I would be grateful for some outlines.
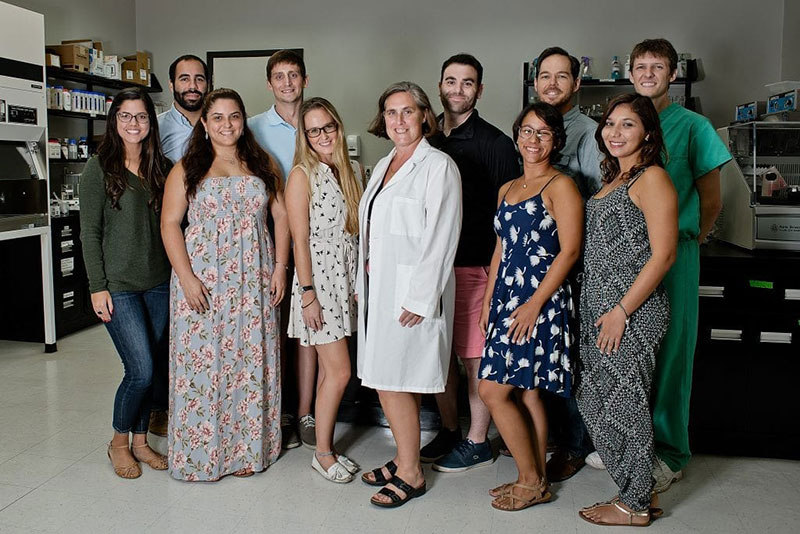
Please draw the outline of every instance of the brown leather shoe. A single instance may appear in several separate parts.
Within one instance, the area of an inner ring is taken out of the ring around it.
[[[168,416],[166,411],[157,410],[159,411],[152,411],[150,415],[150,419],[148,428],[149,432],[157,436],[167,437],[168,427]]]
[[[584,457],[576,457],[564,450],[557,450],[551,457],[546,466],[547,479],[552,482],[558,482],[566,480],[575,475],[585,464]]]

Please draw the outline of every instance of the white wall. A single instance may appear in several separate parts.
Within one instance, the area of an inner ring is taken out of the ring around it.
[[[348,131],[362,135],[366,163],[372,163],[386,152],[388,145],[365,133],[380,93],[391,82],[408,79],[421,84],[440,110],[436,86],[442,60],[460,50],[475,54],[485,66],[485,95],[478,105],[483,116],[507,132],[521,105],[521,64],[552,44],[566,47],[572,54],[595,56],[597,73],[608,71],[612,54],[625,54],[642,38],[661,36],[670,39],[679,51],[687,51],[702,59],[707,78],[695,87],[705,113],[717,125],[729,122],[734,105],[763,95],[763,84],[780,78],[781,62],[783,0],[733,0],[721,1],[673,0],[558,1],[540,0],[435,2],[430,0],[409,0],[388,3],[372,0],[296,0],[292,2],[253,0],[196,0],[190,3],[136,0],[136,35],[138,46],[153,53],[155,71],[166,87],[168,65],[178,54],[195,53],[203,57],[206,51],[303,47],[311,82],[306,96],[326,96],[342,112]]]
[[[800,31],[797,30],[800,25],[800,1],[796,0],[784,0],[783,13],[783,25],[781,59],[781,80],[800,80]]]
[[[45,18],[45,34],[46,44],[57,44],[64,40],[88,38],[104,42],[104,52],[122,55],[134,53],[136,49],[136,7],[135,0],[2,0],[10,3],[43,14]]]

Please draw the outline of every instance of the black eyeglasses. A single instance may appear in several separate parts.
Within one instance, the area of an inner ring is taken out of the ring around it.
[[[338,126],[336,122],[331,122],[321,127],[322,128],[316,127],[305,130],[306,135],[310,138],[315,138],[320,136],[324,132],[328,134],[338,131]]]
[[[117,112],[117,118],[120,122],[125,123],[129,123],[135,118],[139,124],[149,123],[149,114],[145,113],[132,114],[127,112]]]

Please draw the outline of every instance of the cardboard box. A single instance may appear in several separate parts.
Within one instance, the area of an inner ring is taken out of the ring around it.
[[[137,65],[136,69],[150,71],[151,69],[151,59],[149,53],[138,51],[134,54],[123,57],[127,61],[135,61]]]
[[[136,60],[124,60],[121,65],[121,79],[124,81],[130,82],[145,86],[149,86],[150,72],[148,69],[142,69],[138,68],[139,64]]]
[[[66,40],[62,40],[61,43],[62,45],[71,44],[78,44],[84,46],[88,48],[93,48],[100,51],[103,51],[103,45],[101,41],[94,41],[91,39],[86,38],[84,39]]]
[[[98,50],[93,48],[89,49],[90,53],[90,74],[98,76],[104,76],[104,56],[102,50]]]
[[[112,79],[121,80],[121,62],[118,56],[114,55],[104,56],[104,69],[103,76],[107,78]]]
[[[46,47],[46,52],[58,55],[60,58],[62,68],[84,72],[88,72],[90,65],[90,56],[89,49],[83,45],[75,44],[68,44],[64,45],[51,45]]]
[[[61,67],[60,56],[56,54],[52,53],[45,53],[46,66]]]

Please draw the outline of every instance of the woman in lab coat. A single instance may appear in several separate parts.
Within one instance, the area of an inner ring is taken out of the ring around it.
[[[357,290],[359,300],[358,373],[363,385],[378,390],[381,403],[397,445],[396,457],[384,466],[363,475],[362,480],[369,485],[384,486],[370,501],[380,507],[396,507],[425,492],[426,487],[419,459],[420,436],[419,414],[420,394],[444,392],[450,355],[455,283],[453,265],[461,224],[461,196],[460,177],[455,163],[444,153],[431,147],[424,137],[436,132],[436,121],[428,98],[420,87],[410,82],[400,82],[390,86],[379,98],[379,111],[369,130],[375,136],[392,139],[394,147],[388,156],[379,161],[360,203],[360,247]]]

